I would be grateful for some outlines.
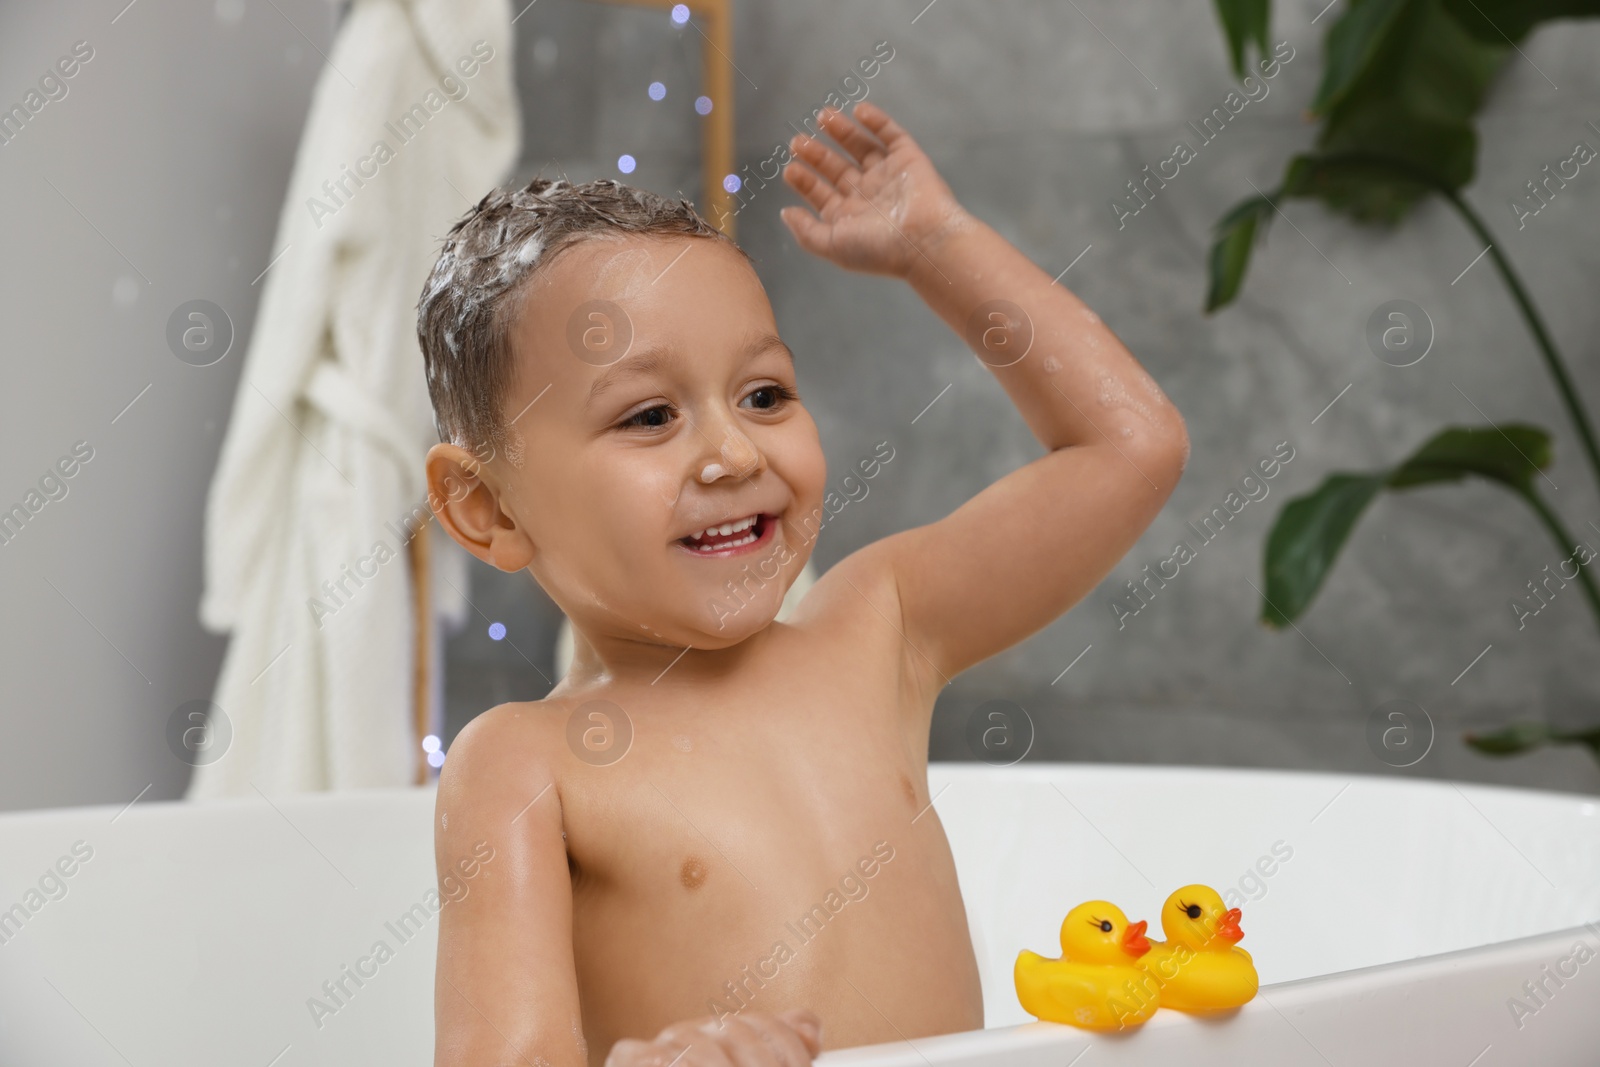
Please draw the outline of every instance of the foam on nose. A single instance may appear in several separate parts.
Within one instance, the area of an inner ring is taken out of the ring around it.
[[[705,466],[700,474],[700,480],[704,483],[709,484],[729,473],[721,464],[712,463]]]

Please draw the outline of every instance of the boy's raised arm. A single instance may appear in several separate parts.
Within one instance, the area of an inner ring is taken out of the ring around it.
[[[1187,459],[1188,441],[1180,414],[1097,315],[986,225],[963,211],[917,145],[879,108],[863,102],[853,112],[868,134],[834,111],[823,115],[824,128],[849,152],[850,159],[810,138],[796,137],[794,149],[810,170],[791,164],[784,176],[819,214],[787,207],[782,214],[802,247],[852,269],[901,276],[963,338],[1001,383],[1048,454],[997,481],[942,520],[892,536],[862,550],[839,567],[889,570],[899,594],[900,625],[936,685],[1046,626],[1092,589],[1134,543],[1174,489]]]
[[[552,1067],[586,1067],[588,1059],[583,1045],[571,932],[571,882],[563,836],[560,798],[550,771],[518,745],[505,743],[503,709],[474,719],[454,742],[439,782],[435,822],[435,850],[442,899],[435,992],[435,1067],[479,1067],[486,1064],[548,1064]],[[478,859],[472,878],[461,863]]]

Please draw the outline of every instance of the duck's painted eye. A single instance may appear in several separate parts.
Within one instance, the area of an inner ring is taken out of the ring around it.
[[[1201,918],[1202,913],[1202,908],[1196,904],[1188,904],[1184,910],[1188,917],[1192,920]]]
[[[1112,922],[1108,920],[1102,920],[1099,925],[1101,930],[1104,932],[1111,932],[1113,928]]]

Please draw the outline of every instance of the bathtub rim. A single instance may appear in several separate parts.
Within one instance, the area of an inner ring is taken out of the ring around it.
[[[827,1050],[815,1061],[823,1067],[849,1067],[858,1063],[872,1067],[897,1067],[902,1055],[908,1065],[966,1062],[968,1056],[980,1053],[990,1058],[1040,1049],[1069,1053],[1107,1041],[1118,1042],[1134,1040],[1139,1031],[1192,1027],[1226,1026],[1229,1019],[1207,1020],[1169,1009],[1160,1012],[1128,1034],[1091,1032],[1067,1025],[1035,1020],[1026,1023]],[[1272,1011],[1289,1022],[1283,1011],[1329,992],[1350,996],[1427,981],[1466,961],[1543,959],[1547,953],[1568,947],[1572,939],[1584,935],[1600,940],[1599,917],[1583,925],[1472,947],[1264,985],[1242,1012]]]

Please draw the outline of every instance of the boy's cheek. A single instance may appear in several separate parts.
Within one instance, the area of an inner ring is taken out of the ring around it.
[[[828,475],[826,459],[815,424],[808,412],[801,412],[799,417],[790,420],[784,426],[784,435],[770,446],[767,458],[775,472],[787,483],[793,494],[789,517],[791,521],[798,522],[801,517],[818,512],[822,505]]]

